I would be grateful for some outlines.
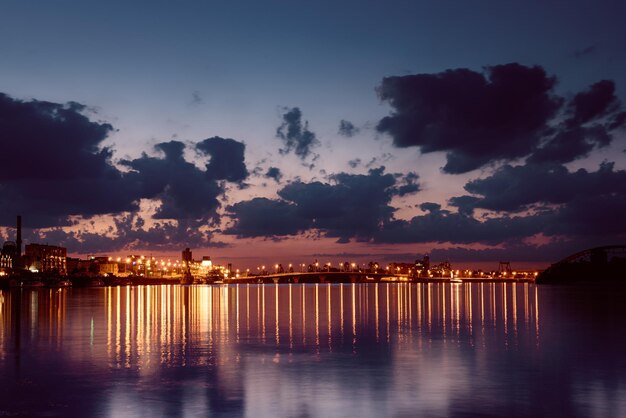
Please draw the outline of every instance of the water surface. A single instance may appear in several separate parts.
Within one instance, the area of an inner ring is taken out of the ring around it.
[[[177,286],[151,286],[0,291],[0,416],[191,417],[195,416],[304,417],[481,416],[626,416],[626,293],[622,288],[537,286],[530,284],[349,284]]]

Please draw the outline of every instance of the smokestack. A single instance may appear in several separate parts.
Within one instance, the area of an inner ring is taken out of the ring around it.
[[[17,216],[16,235],[16,245],[17,249],[16,260],[15,264],[17,268],[21,268],[22,243],[22,220],[20,215]]]

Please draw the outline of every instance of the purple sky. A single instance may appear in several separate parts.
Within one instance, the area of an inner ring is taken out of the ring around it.
[[[8,1],[2,4],[0,92],[0,240],[14,239],[15,214],[23,215],[26,241],[65,245],[72,254],[169,254],[178,258],[182,248],[191,247],[195,256],[209,255],[219,263],[231,262],[243,267],[275,262],[410,261],[425,254],[460,265],[479,263],[496,266],[499,260],[542,267],[582,248],[626,242],[626,75],[626,5],[620,1],[525,2],[505,5],[495,1],[462,2],[378,1],[310,2],[149,2]]]

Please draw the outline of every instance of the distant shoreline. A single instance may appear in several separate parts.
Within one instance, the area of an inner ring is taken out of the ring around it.
[[[411,278],[383,275],[358,279],[352,278],[347,275],[331,278],[320,276],[297,279],[271,276],[253,276],[242,278],[234,278],[208,282],[196,281],[185,282],[178,278],[112,277],[96,277],[86,276],[55,278],[26,278],[18,276],[9,276],[0,278],[0,288],[5,289],[35,288],[94,287],[141,286],[151,285],[155,286],[168,285],[222,285],[245,284],[348,284],[425,283],[448,283],[452,284],[475,283],[534,283],[534,279],[526,278],[459,278],[455,279],[445,278]]]

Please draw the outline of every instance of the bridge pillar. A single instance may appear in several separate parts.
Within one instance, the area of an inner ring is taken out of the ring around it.
[[[276,277],[272,278],[272,279],[274,283],[274,284],[278,284],[279,282],[279,278],[277,277]]]
[[[299,282],[300,277],[293,277],[293,283],[298,284]]]
[[[319,278],[319,283],[326,283],[326,279],[327,279],[326,275],[320,275]]]

